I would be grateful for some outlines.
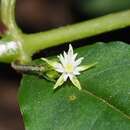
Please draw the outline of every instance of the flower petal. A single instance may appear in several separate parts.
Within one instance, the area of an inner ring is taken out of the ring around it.
[[[77,54],[76,52],[73,56],[73,60],[75,60],[77,56]]]
[[[72,76],[74,77],[71,79],[70,79],[75,87],[77,87],[80,91],[82,89],[79,81],[78,80],[76,76]]]
[[[59,54],[61,55],[57,56],[62,64],[62,65],[66,64],[65,60],[62,54]]]
[[[75,75],[71,74],[68,73],[68,76],[71,81],[73,77]]]
[[[73,48],[71,44],[69,44],[68,56],[71,57],[73,56]]]
[[[64,83],[64,74],[62,74],[57,81],[53,88],[54,89],[58,88],[60,86]]]
[[[80,75],[80,73],[78,69],[77,68],[73,71],[73,75]]]
[[[67,54],[64,50],[63,55],[64,55],[64,59],[67,59]]]
[[[88,65],[83,65],[76,68],[78,71],[84,71],[95,66],[97,63],[98,62]]]
[[[75,61],[75,66],[78,66],[80,63],[81,65],[81,63],[84,58],[82,57],[78,59]]]
[[[64,75],[64,81],[66,81],[69,76],[68,74],[64,74],[63,77]]]
[[[64,66],[63,68],[62,64],[59,63],[55,65],[55,70],[61,73],[65,72],[64,71]]]

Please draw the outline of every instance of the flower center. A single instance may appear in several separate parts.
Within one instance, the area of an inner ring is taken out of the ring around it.
[[[74,68],[75,67],[71,64],[67,64],[65,67],[65,71],[68,73],[69,73],[73,72]]]

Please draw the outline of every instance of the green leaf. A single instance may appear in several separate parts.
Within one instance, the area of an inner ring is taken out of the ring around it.
[[[25,124],[26,130],[130,130],[130,46],[124,43],[120,42],[112,42],[108,44],[98,43],[93,45],[80,48],[76,50],[80,57],[84,57],[84,64],[98,62],[98,63],[95,67],[84,72],[78,77],[81,83],[83,89],[80,91],[69,82],[64,83],[64,85],[56,91],[53,90],[54,83],[47,81],[36,76],[25,75],[21,83],[19,95],[20,108],[22,113]]]

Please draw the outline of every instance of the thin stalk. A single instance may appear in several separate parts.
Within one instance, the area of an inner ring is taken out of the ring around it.
[[[12,68],[19,72],[26,74],[34,74],[41,75],[46,72],[46,70],[44,66],[42,65],[36,66],[38,65],[23,65],[12,62],[11,64]]]
[[[17,35],[18,32],[19,34],[20,30],[17,26],[16,22],[15,21],[15,6],[16,0],[1,0],[1,17],[2,21],[5,25],[7,28],[7,33],[13,33],[10,35],[15,35],[13,36]]]
[[[97,18],[87,21],[68,26],[62,27],[45,32],[42,32],[28,35],[24,35],[23,37],[26,42],[25,46],[26,50],[28,50],[30,54],[33,54],[40,50],[50,47],[57,46],[55,45],[60,45],[66,43],[76,40],[93,36],[106,32],[112,31],[113,30],[120,29],[125,27],[130,26],[130,10],[112,14]]]

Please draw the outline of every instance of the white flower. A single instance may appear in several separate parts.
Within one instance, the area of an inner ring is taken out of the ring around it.
[[[75,87],[76,87],[80,90],[81,90],[81,86],[80,83],[77,78],[76,75],[80,75],[80,72],[85,70],[89,68],[94,66],[96,64],[87,65],[79,66],[84,58],[82,57],[76,60],[77,54],[76,52],[74,55],[73,49],[71,45],[69,45],[69,48],[68,53],[64,52],[63,55],[61,54],[58,56],[57,56],[60,62],[59,62],[48,60],[44,58],[41,59],[45,61],[54,68],[57,72],[61,73],[61,75],[54,86],[54,90],[55,89],[60,86],[69,78]]]

